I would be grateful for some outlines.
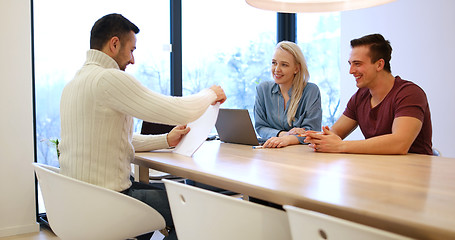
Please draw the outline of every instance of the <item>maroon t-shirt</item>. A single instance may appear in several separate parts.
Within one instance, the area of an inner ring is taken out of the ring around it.
[[[351,97],[343,114],[357,122],[363,134],[366,139],[377,136],[392,133],[392,126],[394,118],[405,116],[414,117],[420,120],[423,124],[420,132],[410,148],[408,153],[415,153],[432,155],[432,133],[431,116],[427,99],[425,92],[417,85],[409,81],[403,80],[397,76],[393,87],[381,103],[371,109],[371,95],[368,88],[361,88]]]

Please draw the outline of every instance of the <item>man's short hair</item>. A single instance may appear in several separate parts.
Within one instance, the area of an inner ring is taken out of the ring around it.
[[[390,73],[391,72],[390,59],[391,61],[392,48],[389,41],[384,38],[381,34],[370,34],[372,35],[367,35],[360,38],[351,40],[351,46],[352,48],[360,46],[368,46],[370,50],[369,53],[372,63],[374,63],[381,59],[383,59],[385,63],[383,68]]]
[[[90,48],[93,49],[101,50],[105,43],[111,39],[112,37],[117,36],[121,41],[124,36],[128,34],[132,31],[136,34],[139,33],[139,28],[134,24],[120,14],[112,13],[114,14],[109,14],[104,16],[95,22],[91,30],[90,44]]]

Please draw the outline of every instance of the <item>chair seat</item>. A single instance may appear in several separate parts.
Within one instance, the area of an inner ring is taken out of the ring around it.
[[[42,193],[48,219],[50,226],[56,235],[62,239],[66,240],[115,239],[125,239],[133,237],[149,232],[165,228],[165,222],[163,217],[156,210],[142,202],[126,195],[114,191],[65,176],[59,173],[59,169],[38,163],[34,163],[35,170]]]

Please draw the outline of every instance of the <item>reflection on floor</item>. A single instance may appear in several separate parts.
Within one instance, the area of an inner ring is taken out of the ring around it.
[[[43,225],[41,225],[40,230],[40,232],[36,233],[31,233],[0,238],[0,240],[60,240],[60,238],[55,235],[47,226]],[[152,240],[162,240],[164,236],[158,231],[157,230],[151,239]]]
[[[43,225],[41,225],[40,230],[40,232],[35,233],[31,233],[1,238],[1,240],[60,240],[49,228]]]

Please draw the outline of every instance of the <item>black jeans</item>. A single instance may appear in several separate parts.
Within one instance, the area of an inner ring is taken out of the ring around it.
[[[169,235],[164,238],[164,240],[177,240],[177,236],[175,230],[173,222],[167,194],[164,188],[164,183],[162,188],[149,184],[138,182],[132,181],[132,186],[128,189],[121,192],[145,203],[150,206],[156,210],[164,217],[167,227],[170,228]],[[149,240],[153,236],[153,232],[152,232],[136,237],[139,240]]]

